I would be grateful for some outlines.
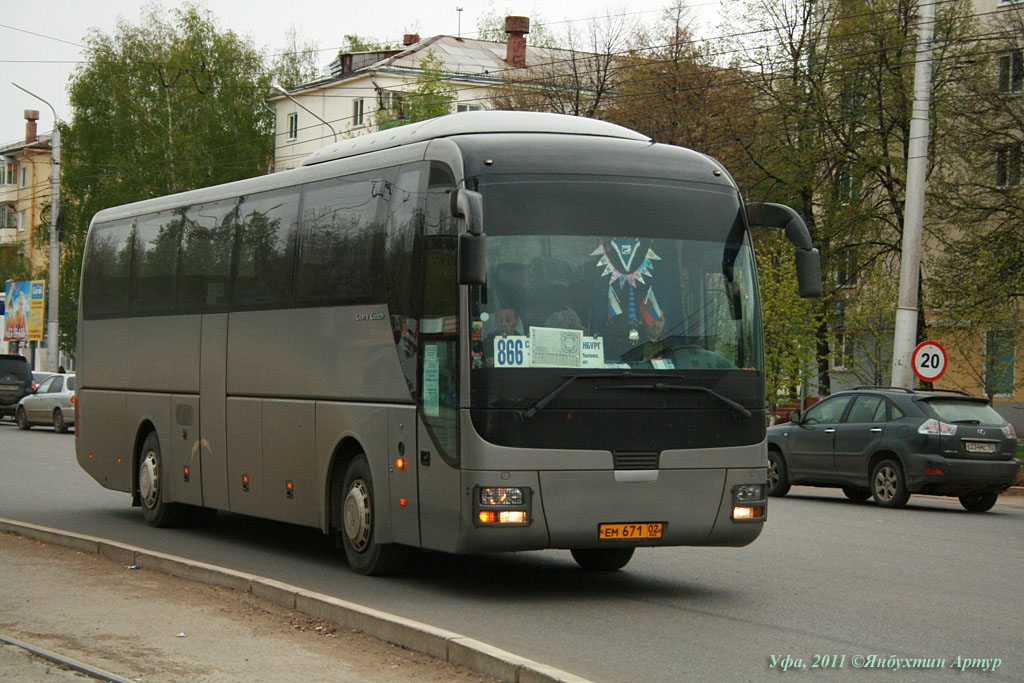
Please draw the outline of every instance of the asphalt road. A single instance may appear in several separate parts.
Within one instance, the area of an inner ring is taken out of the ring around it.
[[[906,510],[892,511],[846,501],[839,492],[797,487],[787,498],[771,500],[765,533],[747,549],[669,548],[639,550],[624,571],[594,576],[579,571],[566,550],[470,557],[423,553],[405,576],[386,579],[362,577],[349,572],[342,554],[319,531],[223,513],[208,530],[165,530],[148,528],[126,494],[104,490],[75,464],[73,437],[41,428],[21,433],[7,420],[0,422],[0,516],[102,537],[262,575],[456,631],[529,658],[598,681],[754,680],[795,675],[833,680],[959,680],[1018,681],[1024,679],[1020,614],[1024,613],[1024,498],[1001,502],[988,514],[966,514],[955,500],[913,497]],[[829,669],[812,669],[815,661],[835,664]],[[975,666],[964,674],[955,670],[969,661]]]

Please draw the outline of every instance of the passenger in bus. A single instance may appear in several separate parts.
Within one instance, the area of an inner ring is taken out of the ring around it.
[[[569,307],[565,307],[549,315],[545,321],[545,327],[579,330],[584,330],[584,327],[577,313]]]

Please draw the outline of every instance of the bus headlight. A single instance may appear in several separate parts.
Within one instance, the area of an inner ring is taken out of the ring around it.
[[[745,484],[735,486],[732,491],[733,502],[732,515],[733,521],[746,522],[763,521],[766,516],[767,503],[766,496],[766,486],[762,484]]]
[[[531,489],[524,487],[475,487],[473,494],[474,508],[474,524],[478,526],[528,526],[531,521]]]

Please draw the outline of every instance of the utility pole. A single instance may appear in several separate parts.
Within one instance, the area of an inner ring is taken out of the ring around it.
[[[52,105],[46,100],[15,83],[11,83],[17,88],[43,102],[50,108],[53,115],[53,128],[51,142],[51,190],[49,228],[49,257],[47,339],[47,371],[56,372],[59,364],[59,246],[58,229],[59,203],[60,165],[60,137],[56,112]]]
[[[913,388],[914,376],[911,357],[917,341],[919,286],[923,223],[930,129],[929,121],[932,75],[932,46],[935,18],[935,0],[922,0],[919,9],[919,19],[914,87],[913,113],[911,121],[904,218],[904,231],[902,245],[899,296],[896,311],[891,382],[893,386]]]

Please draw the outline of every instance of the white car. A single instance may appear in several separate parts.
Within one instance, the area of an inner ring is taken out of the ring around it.
[[[32,393],[21,399],[15,413],[15,419],[19,428],[25,431],[38,424],[52,425],[57,433],[66,433],[71,425],[75,423],[74,405],[75,401],[75,374],[56,374],[45,378]]]

